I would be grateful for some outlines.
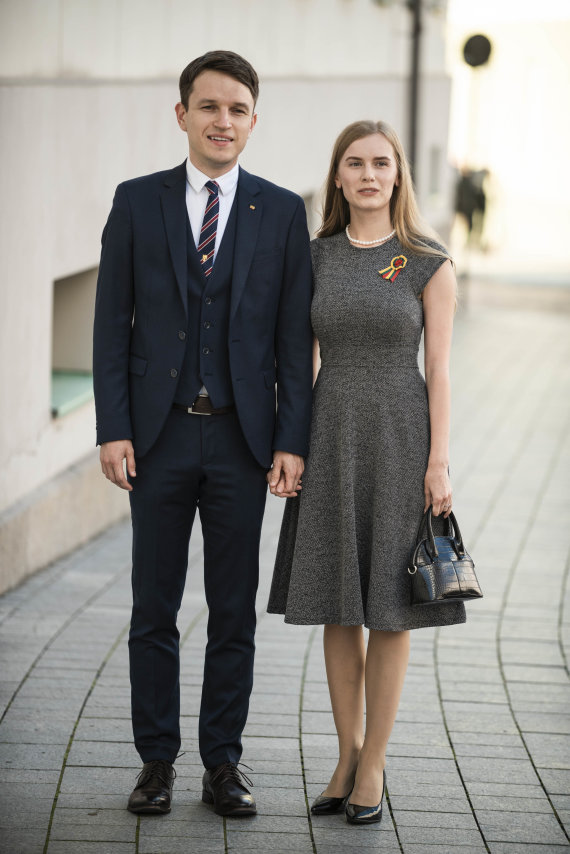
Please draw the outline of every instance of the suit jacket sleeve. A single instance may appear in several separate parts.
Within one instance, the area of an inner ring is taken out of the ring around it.
[[[277,414],[273,449],[297,454],[306,457],[308,453],[312,394],[312,333],[310,321],[310,309],[312,294],[312,278],[309,237],[303,200],[299,199],[289,231],[286,247],[284,270],[276,332],[275,348],[277,375]]]
[[[118,185],[111,211],[102,236],[102,250],[97,286],[94,329],[93,364],[94,387],[97,423],[97,445],[105,442],[133,438],[129,407],[128,372],[129,351],[134,305],[131,213],[126,190],[123,185]]]

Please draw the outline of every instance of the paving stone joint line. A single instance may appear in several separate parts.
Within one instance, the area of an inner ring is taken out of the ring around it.
[[[318,627],[316,625],[312,630],[307,641],[303,662],[303,667],[301,676],[298,715],[298,743],[303,785],[305,803],[307,814],[308,827],[313,854],[317,854],[317,849],[313,829],[307,787],[303,745],[303,733],[302,728],[304,697],[306,679],[309,657],[311,652]]]
[[[570,581],[570,549],[567,558],[561,586],[561,591],[559,603],[557,634],[558,642],[561,655],[567,675],[570,679],[570,670],[562,633],[564,621],[564,615],[566,596],[570,596],[570,592],[567,588]]]
[[[129,628],[128,623],[118,635],[97,671],[93,680],[86,694],[81,706],[71,733],[64,756],[60,773],[54,797],[46,834],[43,854],[47,854],[49,846],[54,817],[65,771],[67,764],[67,759],[72,746],[76,731],[84,709],[94,689],[97,682],[105,668],[113,653],[118,647]]]
[[[48,650],[70,625],[95,602],[98,598],[102,597],[125,572],[124,566],[101,588],[97,591],[72,613],[69,617],[54,634],[50,638],[36,657],[14,691],[0,718],[0,725],[1,725],[11,706],[25,683],[30,676],[40,660]]]
[[[524,533],[516,552],[509,572],[503,594],[499,616],[496,629],[496,638],[497,660],[507,699],[510,713],[535,774],[547,798],[556,819],[566,838],[570,843],[570,837],[562,821],[534,760],[512,704],[512,699],[507,678],[505,674],[501,640],[501,634],[505,612],[512,587],[515,579],[516,571],[535,522],[540,505],[545,495],[551,478],[556,468],[560,451],[564,444],[570,424],[570,418],[564,423],[558,442],[553,450],[549,464],[545,467],[545,471],[534,501],[530,509],[528,523],[524,527]]]
[[[439,668],[438,652],[439,646],[438,642],[440,637],[441,629],[437,628],[435,632],[433,646],[433,657],[436,686],[442,720],[457,772],[463,788],[465,796],[476,824],[487,853],[491,854],[491,850],[488,843],[484,832],[479,820],[460,766],[448,722],[443,699]]]
[[[513,390],[510,396],[504,396],[502,400],[502,404],[496,415],[494,420],[490,422],[487,430],[480,435],[477,445],[473,447],[473,452],[463,463],[463,470],[460,470],[456,478],[456,485],[463,477],[467,477],[470,472],[477,462],[481,455],[481,448],[486,449],[496,433],[497,427],[503,421],[503,413],[511,411],[513,403],[517,402],[520,396],[520,390],[517,384],[513,382],[512,386]],[[528,374],[532,374],[532,369],[536,360],[535,352],[528,350],[526,352],[527,358],[524,364],[524,370],[519,363],[519,372],[523,375]],[[550,386],[543,391],[543,397],[545,397]],[[540,344],[536,349],[540,350]]]

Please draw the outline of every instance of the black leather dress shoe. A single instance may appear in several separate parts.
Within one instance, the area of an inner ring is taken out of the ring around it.
[[[234,763],[224,763],[212,769],[206,770],[203,777],[203,786],[202,799],[205,803],[214,804],[214,810],[218,815],[227,816],[247,816],[256,814],[256,805],[254,799],[241,780],[245,780],[251,786],[251,781],[242,773]]]
[[[346,806],[345,813],[347,822],[351,824],[363,825],[367,824],[378,823],[382,820],[382,805],[386,783],[386,775],[384,770],[383,775],[383,785],[380,803],[375,806],[362,806],[348,802]]]
[[[144,764],[136,785],[129,798],[127,809],[133,813],[140,814],[165,814],[170,812],[171,806],[172,787],[176,774],[171,762],[164,760],[155,760]]]
[[[314,801],[310,809],[311,813],[315,815],[330,815],[338,813],[345,809],[350,793],[343,797],[333,797],[321,794]]]

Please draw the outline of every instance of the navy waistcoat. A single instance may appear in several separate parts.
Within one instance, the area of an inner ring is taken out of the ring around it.
[[[231,287],[237,216],[235,200],[234,201],[212,271],[207,279],[202,272],[198,255],[188,219],[187,224],[188,286],[188,323],[185,354],[175,398],[176,402],[186,406],[192,404],[204,384],[215,407],[229,406],[234,402],[231,380],[228,345]]]

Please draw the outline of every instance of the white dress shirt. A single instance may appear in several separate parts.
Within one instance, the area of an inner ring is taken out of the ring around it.
[[[239,172],[239,167],[237,163],[231,170],[215,179],[210,178],[199,170],[188,158],[186,162],[187,179],[186,190],[186,203],[191,230],[196,246],[198,246],[203,219],[209,196],[208,190],[205,186],[207,181],[215,180],[219,187],[219,214],[214,252],[214,261],[218,251],[234,200],[237,187]]]

